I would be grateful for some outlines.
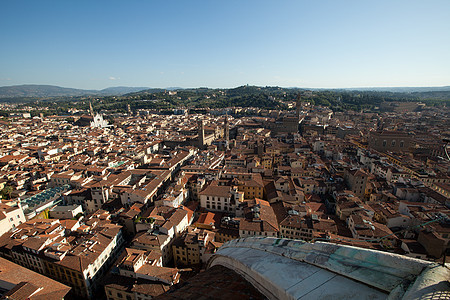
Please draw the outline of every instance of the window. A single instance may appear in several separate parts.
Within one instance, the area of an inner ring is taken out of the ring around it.
[[[391,144],[393,148],[396,144],[396,142],[394,139],[391,143]]]
[[[400,147],[403,148],[404,146],[404,141],[400,141]]]
[[[385,140],[383,140],[383,145],[382,143],[383,147],[385,147],[387,146],[387,141]]]
[[[123,298],[123,295],[121,293],[117,293],[117,297],[119,298]]]

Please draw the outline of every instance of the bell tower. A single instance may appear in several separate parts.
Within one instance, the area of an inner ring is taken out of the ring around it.
[[[225,115],[224,128],[225,126],[224,131],[224,137],[226,145],[225,145],[227,150],[229,150],[229,130],[228,115]]]
[[[199,147],[201,147],[202,148],[205,144],[205,135],[204,124],[203,120],[199,120],[201,121],[198,121],[198,137]]]

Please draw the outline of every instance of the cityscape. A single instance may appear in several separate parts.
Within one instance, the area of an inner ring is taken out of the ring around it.
[[[405,102],[387,101],[371,111],[333,111],[333,107],[312,104],[316,92],[307,90],[267,97],[287,109],[263,109],[255,107],[231,107],[211,109],[133,109],[125,102],[127,112],[111,112],[107,117],[93,108],[103,102],[102,98],[82,98],[87,110],[70,108],[62,115],[52,115],[44,100],[37,105],[4,102],[1,108],[10,114],[1,120],[0,184],[2,196],[0,252],[3,260],[57,281],[47,292],[63,297],[123,299],[146,299],[163,296],[203,273],[214,254],[227,242],[250,237],[302,240],[310,243],[325,242],[393,253],[442,264],[449,250],[450,230],[450,161],[449,157],[450,115],[448,106],[429,106],[422,102]],[[158,93],[173,97],[184,91],[171,90]],[[227,298],[254,296],[234,294]],[[197,97],[205,98],[200,90]],[[229,90],[215,91],[227,94]]]
[[[237,1],[35,1],[2,1],[0,12],[0,180],[0,300],[95,300],[300,299],[305,300],[352,299],[431,300],[450,299],[450,39],[449,0],[352,1],[259,0]]]

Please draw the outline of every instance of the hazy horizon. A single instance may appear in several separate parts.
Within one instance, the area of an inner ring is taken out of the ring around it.
[[[242,84],[234,86],[226,87],[214,87],[202,85],[198,86],[188,86],[184,87],[180,86],[166,86],[162,87],[158,86],[141,86],[133,85],[129,86],[121,85],[113,85],[105,87],[97,88],[91,88],[87,89],[69,86],[62,86],[50,84],[46,84],[24,83],[25,84],[5,85],[0,86],[0,88],[6,87],[25,86],[53,86],[63,88],[75,89],[88,90],[96,90],[98,91],[110,88],[137,88],[160,89],[194,89],[198,88],[219,89],[230,89],[248,85],[246,84]],[[390,88],[394,89],[399,88],[441,88],[450,87],[450,82],[448,85],[432,86],[370,86],[348,87],[315,87],[289,86],[271,85],[267,85],[249,84],[249,86],[264,87],[277,87],[289,89],[289,88],[296,89],[294,88],[303,89],[322,89],[326,90],[339,89],[369,89],[373,88],[375,89]]]

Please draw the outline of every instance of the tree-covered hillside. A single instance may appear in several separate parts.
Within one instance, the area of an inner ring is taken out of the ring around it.
[[[300,93],[302,101],[306,101],[316,105],[326,106],[338,111],[351,109],[356,110],[374,110],[384,102],[398,101],[403,102],[411,101],[418,102],[423,102],[429,105],[448,105],[450,101],[450,91],[435,91],[403,93],[384,91],[329,90],[309,90],[293,88],[246,86],[229,89],[214,89],[204,88],[169,90],[161,89],[150,89],[118,96],[99,96],[61,97],[16,99],[25,105],[37,108],[46,106],[50,109],[45,113],[63,113],[72,108],[87,110],[91,101],[96,111],[113,112],[126,112],[129,105],[132,110],[141,109],[159,109],[163,110],[181,108],[199,109],[204,108],[249,107],[268,109],[293,109],[292,102],[296,100]]]

